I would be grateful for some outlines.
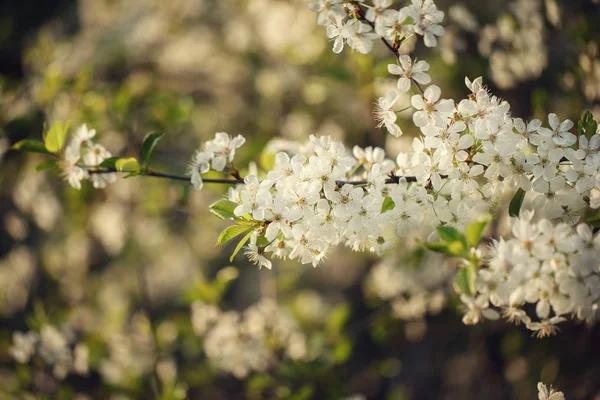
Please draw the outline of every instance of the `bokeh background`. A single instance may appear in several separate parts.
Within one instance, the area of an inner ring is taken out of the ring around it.
[[[356,399],[534,399],[538,380],[559,387],[569,400],[600,399],[600,327],[565,322],[560,335],[539,341],[524,328],[497,322],[471,327],[463,326],[450,281],[453,266],[411,245],[381,259],[340,249],[316,269],[293,262],[276,262],[272,270],[258,270],[241,255],[229,262],[232,246],[213,246],[225,223],[208,213],[207,206],[224,195],[227,188],[211,186],[198,193],[187,185],[148,178],[121,179],[103,191],[87,186],[75,191],[51,171],[35,172],[44,157],[7,150],[22,138],[40,139],[44,124],[63,119],[97,129],[99,141],[114,154],[135,156],[146,132],[165,131],[154,158],[154,169],[183,174],[193,150],[219,130],[248,138],[237,157],[237,165],[264,164],[278,144],[274,139],[305,141],[312,133],[329,134],[352,145],[385,147],[393,159],[398,151],[407,149],[416,132],[407,114],[399,123],[406,134],[398,140],[373,126],[373,100],[395,84],[385,70],[393,60],[380,43],[368,57],[346,50],[337,57],[305,0],[7,0],[0,3],[0,399],[125,399],[162,398],[339,399],[354,395]],[[576,121],[588,109],[600,118],[600,3],[590,0],[438,0],[438,7],[446,12],[446,34],[435,50],[411,41],[402,49],[430,62],[432,79],[449,99],[465,97],[464,77],[483,76],[491,91],[510,102],[514,117],[545,119],[549,111]],[[67,372],[58,370],[48,354],[36,354],[25,364],[14,358],[14,332],[45,331],[45,346],[74,355]],[[271,326],[272,332],[250,343],[244,335],[230,338],[224,327],[216,344],[204,327],[213,314],[218,318],[248,318],[248,326]],[[268,360],[256,367],[239,368],[262,351],[268,351]]]

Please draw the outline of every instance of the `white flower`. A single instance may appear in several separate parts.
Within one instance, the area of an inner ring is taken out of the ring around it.
[[[371,22],[375,22],[378,17],[384,14],[391,5],[394,0],[373,0],[373,6],[367,9],[365,16],[367,20]]]
[[[264,255],[264,249],[258,246],[254,243],[249,243],[246,247],[245,253],[249,260],[260,268],[264,267],[270,270],[272,267],[271,261],[267,259]]]
[[[565,400],[564,394],[561,392],[559,392],[552,388],[551,388],[549,392],[547,388],[542,382],[539,382],[537,387],[539,392],[538,397],[539,400]]]
[[[568,131],[573,127],[573,122],[568,119],[560,123],[560,120],[556,114],[552,113],[548,115],[548,121],[552,130],[544,127],[538,127],[538,134],[545,138],[551,138],[554,143],[564,147],[568,147],[576,143],[577,137]]]
[[[409,91],[413,80],[421,84],[427,84],[431,82],[431,77],[424,72],[429,70],[429,64],[426,62],[421,60],[414,63],[408,55],[401,55],[399,58],[400,65],[394,64],[388,64],[388,72],[395,75],[400,75],[397,85],[398,89],[404,92]]]
[[[380,128],[384,125],[389,132],[396,137],[400,137],[403,133],[400,127],[395,122],[397,119],[397,115],[393,108],[399,97],[398,93],[394,91],[390,91],[383,97],[379,98],[375,108],[374,115],[375,119],[378,123],[377,127]]]
[[[242,146],[245,142],[245,139],[241,134],[233,138],[225,132],[217,132],[214,139],[205,143],[204,149],[212,155],[211,163],[213,169],[217,171],[223,171],[227,163],[231,163],[234,158],[236,149]]]
[[[344,17],[345,13],[342,7],[342,0],[316,0],[309,4],[309,9],[313,11],[318,13],[317,23],[322,26],[326,26],[329,20],[338,16]]]
[[[409,31],[424,36],[424,42],[427,47],[435,47],[437,43],[436,36],[442,36],[445,32],[443,27],[439,24],[443,21],[444,13],[438,10],[433,0],[412,0],[412,4],[401,9],[399,13],[405,17],[409,17],[414,21],[413,25],[409,26]]]
[[[424,91],[423,95],[419,94],[411,96],[411,105],[417,110],[413,115],[413,120],[416,126],[423,127],[431,123],[440,126],[445,125],[443,118],[449,115],[454,110],[454,101],[447,99],[440,100],[441,90],[437,85],[431,85]]]
[[[201,190],[203,186],[203,183],[201,175],[209,171],[210,169],[210,162],[213,156],[211,152],[204,150],[199,150],[194,153],[188,169],[188,173],[191,177],[190,179],[192,184],[196,190]]]

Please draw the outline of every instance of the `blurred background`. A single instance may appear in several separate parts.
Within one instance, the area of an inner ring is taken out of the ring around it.
[[[202,192],[190,191],[189,185],[146,178],[122,179],[100,191],[85,183],[81,191],[74,190],[54,172],[35,172],[43,156],[7,151],[12,144],[24,138],[40,139],[44,124],[63,119],[98,130],[97,139],[114,154],[136,156],[144,135],[152,131],[165,131],[154,160],[155,169],[183,175],[193,150],[219,130],[248,138],[236,157],[240,166],[256,161],[260,167],[281,144],[272,139],[305,141],[311,133],[327,134],[352,145],[384,147],[391,157],[408,148],[415,131],[408,113],[399,123],[406,134],[398,140],[373,126],[373,101],[396,83],[386,72],[393,59],[381,43],[368,57],[346,50],[337,57],[305,0],[15,0],[0,3],[0,399],[136,399],[149,398],[314,399],[534,399],[538,380],[559,387],[569,400],[600,399],[600,327],[565,323],[559,336],[538,340],[528,330],[499,321],[464,327],[450,281],[454,266],[412,244],[382,258],[340,249],[316,269],[293,262],[275,262],[272,270],[258,270],[241,255],[229,262],[232,247],[213,247],[219,232],[228,224],[210,215],[206,207],[226,194],[226,187],[206,186]],[[446,34],[435,50],[411,41],[402,49],[430,62],[432,78],[447,98],[462,99],[467,93],[463,78],[481,76],[495,94],[511,102],[513,117],[546,119],[548,112],[577,121],[586,109],[600,119],[600,3],[590,0],[439,0],[435,2],[445,13]],[[397,103],[401,109],[410,103],[408,96]]]

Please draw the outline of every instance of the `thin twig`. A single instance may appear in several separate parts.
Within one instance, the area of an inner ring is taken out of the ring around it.
[[[140,176],[146,176],[167,179],[190,182],[191,183],[189,176],[185,176],[160,172],[154,171],[146,171],[148,172],[141,173]],[[243,178],[235,179],[216,179],[204,178],[201,180],[205,183],[226,184],[243,184],[244,182]],[[417,178],[414,176],[398,176],[394,175],[389,177],[385,182],[387,184],[398,184],[403,177],[408,182],[417,182]],[[90,168],[86,171],[91,174],[101,174],[122,172],[112,168]],[[359,186],[368,184],[368,180],[350,180],[346,181],[342,180],[338,180],[336,183],[338,187],[348,184]]]

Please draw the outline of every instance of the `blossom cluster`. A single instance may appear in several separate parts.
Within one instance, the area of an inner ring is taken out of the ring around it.
[[[506,240],[502,239],[494,242],[485,258],[487,262],[484,268],[479,269],[477,280],[477,292],[473,296],[461,295],[461,299],[465,305],[467,310],[463,319],[464,323],[475,324],[484,317],[493,319],[499,316],[495,308],[503,310],[504,317],[517,325],[521,323],[541,337],[552,335],[558,330],[556,324],[566,320],[565,316],[572,315],[577,319],[590,321],[595,318],[600,297],[600,233],[593,233],[588,224],[579,224],[575,229],[564,223],[553,225],[548,219],[542,218],[536,222],[532,221],[534,215],[533,211],[522,211],[520,217],[511,221],[512,237]],[[535,304],[535,315],[529,315],[526,308],[527,304]]]
[[[275,364],[281,353],[293,360],[301,360],[307,356],[307,349],[306,338],[300,330],[292,316],[279,307],[273,299],[264,298],[241,313],[234,311],[223,312],[218,306],[197,301],[192,306],[192,323],[195,333],[203,339],[203,347],[206,355],[213,365],[222,370],[232,374],[238,378],[244,378],[252,372],[264,372]]]
[[[89,350],[83,343],[77,343],[76,338],[73,332],[67,329],[62,331],[51,325],[44,325],[40,331],[17,332],[13,332],[13,344],[8,351],[16,361],[20,363],[27,363],[36,355],[40,357],[48,364],[52,366],[53,375],[58,379],[64,379],[70,372],[82,375],[88,375],[88,362]]]
[[[309,5],[310,9],[318,13],[317,22],[321,25],[326,26],[327,36],[334,41],[333,48],[334,53],[340,53],[346,44],[351,48],[363,54],[369,53],[373,47],[373,41],[383,38],[393,45],[398,45],[413,35],[418,35],[423,37],[425,45],[429,47],[437,46],[437,37],[444,35],[444,29],[440,24],[444,17],[444,13],[438,9],[432,0],[412,0],[411,4],[403,7],[399,10],[391,9],[393,0],[375,0],[373,6],[364,11],[357,2],[337,0],[317,0]]]
[[[364,150],[356,150],[354,156],[340,143],[328,137],[311,136],[312,149],[304,146],[311,153],[290,155],[283,151],[276,155],[274,167],[261,182],[255,175],[246,176],[245,184],[229,191],[229,200],[238,204],[234,214],[239,217],[248,216],[262,227],[253,234],[254,247],[251,257],[261,265],[271,266],[265,255],[296,259],[316,266],[333,246],[343,243],[355,250],[369,250],[380,254],[410,232],[422,232],[425,239],[436,226],[446,224],[461,228],[485,212],[494,212],[506,197],[521,189],[531,197],[535,208],[544,210],[546,217],[561,220],[571,225],[577,223],[587,206],[586,202],[600,186],[598,179],[600,135],[577,137],[568,130],[574,125],[570,120],[562,121],[554,114],[549,115],[549,128],[537,120],[526,123],[510,116],[508,103],[489,93],[479,78],[472,82],[467,79],[466,83],[471,93],[457,104],[453,100],[441,99],[439,87],[431,84],[424,92],[413,96],[414,121],[424,135],[414,139],[411,152],[398,154],[395,165],[381,149],[370,150],[371,160],[366,159]]]
[[[112,156],[110,152],[103,146],[92,141],[96,134],[96,129],[88,129],[84,123],[77,130],[70,138],[63,152],[60,164],[64,178],[73,188],[80,189],[82,180],[89,179],[95,188],[104,188],[109,183],[116,181],[116,173],[91,174],[87,171],[89,167],[97,167],[105,160]]]
[[[231,167],[235,156],[236,149],[242,146],[245,142],[245,139],[241,134],[233,138],[225,132],[217,132],[214,139],[206,142],[201,150],[197,150],[194,154],[190,163],[188,172],[191,177],[191,182],[196,190],[201,190],[203,186],[203,181],[201,175],[207,173],[211,168],[216,171],[221,172],[227,167]]]

